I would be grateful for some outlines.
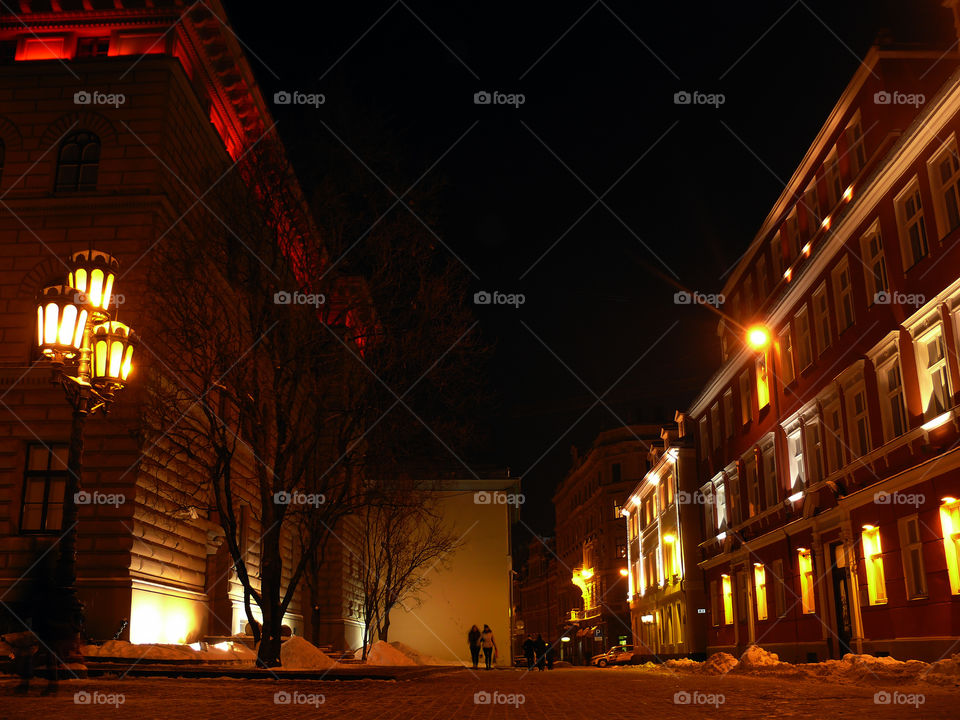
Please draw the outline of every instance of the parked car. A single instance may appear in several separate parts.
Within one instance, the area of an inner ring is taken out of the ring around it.
[[[618,645],[611,648],[605,653],[592,657],[591,664],[598,667],[605,667],[609,665],[615,665],[628,664],[631,662],[634,652],[634,647],[631,645]]]

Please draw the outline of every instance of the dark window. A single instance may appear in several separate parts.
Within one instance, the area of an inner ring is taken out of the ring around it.
[[[62,143],[59,151],[55,190],[64,191],[92,190],[96,188],[100,155],[100,142],[97,136],[89,132],[81,131],[68,136]]]
[[[67,446],[63,444],[53,444],[46,446],[38,444],[29,444],[27,448],[26,466],[20,524],[21,533],[55,533],[61,530],[64,494],[67,478]]]
[[[79,58],[104,57],[108,55],[110,37],[89,37],[78,39],[76,57]]]
[[[611,468],[612,476],[612,483],[619,483],[621,480],[621,463],[614,463]]]
[[[617,545],[617,550],[616,550],[618,558],[627,558],[627,546],[625,542],[619,542],[618,540]]]

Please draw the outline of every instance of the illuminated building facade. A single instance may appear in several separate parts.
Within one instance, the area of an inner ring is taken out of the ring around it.
[[[685,430],[684,415],[677,413],[678,426],[661,430],[662,446],[650,448],[650,469],[625,500],[623,512],[627,522],[628,552],[628,593],[634,649],[643,661],[687,657],[698,659],[704,653],[706,641],[706,609],[702,572],[697,565],[702,528],[697,506],[699,499],[695,446]]]
[[[37,290],[64,272],[58,258],[92,245],[117,257],[125,275],[122,317],[140,329],[150,326],[146,253],[199,202],[196,198],[248,148],[262,138],[274,124],[242,50],[217,0],[190,7],[181,2],[26,1],[0,8],[0,241],[4,247],[0,278],[5,315],[0,372],[0,595],[9,609],[29,601],[32,576],[22,577],[51,547],[59,535],[70,412],[59,388],[49,384],[49,368],[34,367],[33,308]],[[243,631],[242,594],[219,528],[206,508],[184,508],[171,501],[170,478],[147,478],[141,467],[141,447],[137,439],[140,402],[136,379],[107,417],[87,421],[84,488],[120,498],[117,503],[81,505],[78,529],[78,592],[86,607],[87,634],[94,639],[108,639],[130,618],[124,636],[135,642],[188,642]],[[243,545],[255,566],[259,522],[247,512],[241,517]],[[304,632],[300,604],[295,600],[285,621],[297,632]],[[145,337],[137,372],[145,378],[153,354]]]
[[[704,535],[699,557],[708,592],[708,651],[739,652],[754,642],[790,661],[820,660],[853,651],[936,660],[957,644],[960,612],[957,523],[960,492],[960,362],[960,159],[960,65],[956,51],[872,47],[724,286],[727,313],[745,328],[756,322],[768,327],[773,342],[758,350],[742,345],[743,329],[721,322],[722,364],[687,413],[697,432]]]
[[[574,450],[573,466],[554,494],[559,613],[557,634],[571,638],[560,646],[563,659],[581,663],[619,643],[629,643],[632,639],[629,608],[626,599],[627,577],[627,534],[622,502],[649,470],[649,448],[660,442],[660,427],[653,425],[629,425],[600,433],[587,453],[582,457]]]

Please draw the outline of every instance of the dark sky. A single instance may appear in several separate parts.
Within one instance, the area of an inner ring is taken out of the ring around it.
[[[552,527],[551,492],[569,466],[569,445],[587,446],[598,431],[627,421],[671,421],[675,410],[686,406],[719,363],[715,317],[701,308],[675,305],[667,276],[700,292],[719,292],[725,274],[750,241],[879,30],[890,28],[898,41],[921,42],[950,32],[950,17],[937,0],[702,2],[531,2],[323,2],[266,12],[262,3],[225,3],[268,98],[278,89],[325,93],[327,104],[318,109],[274,107],[279,129],[304,177],[321,157],[297,151],[308,135],[329,135],[319,118],[348,145],[403,156],[410,177],[387,179],[399,195],[426,170],[446,183],[437,234],[476,278],[473,289],[525,294],[523,307],[479,307],[482,335],[496,346],[488,381],[499,402],[495,413],[481,420],[490,432],[489,448],[467,461],[505,466],[524,476],[524,521],[540,533]],[[674,94],[682,90],[725,95],[720,108],[675,105]],[[485,90],[525,95],[520,108],[473,104],[474,93]],[[366,137],[364,116],[373,116],[390,128],[389,136]],[[615,383],[600,405],[589,409]]]

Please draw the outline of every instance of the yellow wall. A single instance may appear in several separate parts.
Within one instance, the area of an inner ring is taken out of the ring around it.
[[[494,633],[499,652],[499,665],[511,666],[510,603],[511,559],[510,555],[508,505],[475,504],[473,491],[437,492],[446,521],[454,526],[456,535],[463,538],[463,545],[453,557],[448,570],[437,568],[429,573],[431,583],[422,594],[423,604],[407,603],[408,611],[398,607],[391,614],[389,640],[402,642],[422,652],[444,660],[470,661],[467,634],[471,625],[489,624]]]

